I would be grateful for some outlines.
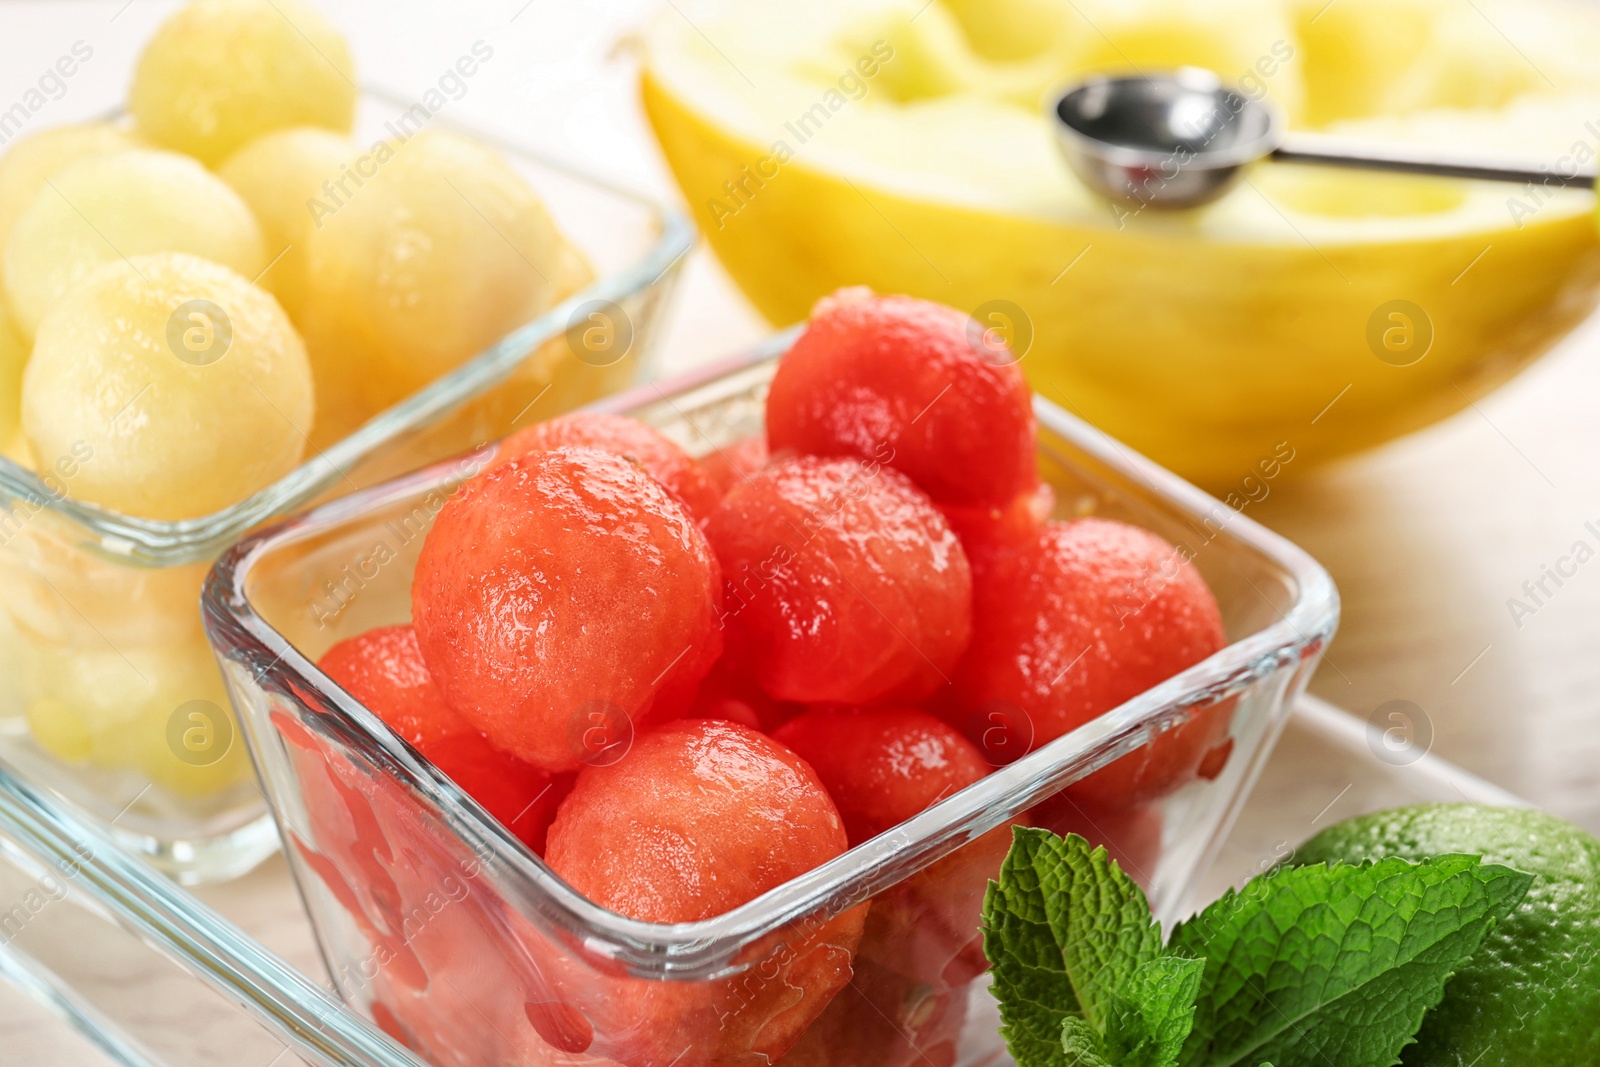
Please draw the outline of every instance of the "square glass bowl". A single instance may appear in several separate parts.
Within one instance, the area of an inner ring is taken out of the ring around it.
[[[1012,821],[1036,821],[1107,841],[1146,886],[1158,917],[1174,919],[1238,811],[1337,621],[1337,597],[1328,575],[1301,551],[1038,398],[1040,470],[1056,488],[1061,516],[1102,515],[1135,522],[1188,549],[1218,597],[1232,643],[1217,654],[823,866],[714,919],[668,926],[630,920],[600,908],[574,892],[458,788],[317,669],[315,661],[334,641],[409,618],[409,581],[423,534],[453,488],[485,462],[482,454],[436,465],[251,536],[221,557],[202,596],[204,616],[334,982],[343,997],[439,1067],[478,1067],[490,1063],[621,1063],[633,1067],[762,1062],[797,1038],[787,1064],[989,1064],[1001,1055],[978,933],[981,896],[1005,854]],[[761,430],[765,389],[789,333],[754,355],[675,384],[643,388],[594,406],[642,418],[700,455]],[[1230,710],[1229,736],[1199,778],[1145,810],[1094,814],[1074,807],[1063,787],[1219,704]],[[387,559],[332,625],[317,618],[316,592],[358,558]],[[865,933],[852,958],[839,934],[865,912]]]
[[[15,915],[0,951],[0,977],[124,1067],[214,1067],[220,1060],[276,1067],[423,1067],[422,1063],[324,990],[325,977],[288,867],[270,862],[242,880],[189,892],[160,876],[105,835],[10,774],[0,761],[0,916]],[[1432,802],[1525,806],[1525,802],[1424,751],[1397,752],[1383,730],[1309,697],[1302,697],[1208,877],[1196,883],[1196,908],[1281,859],[1289,848],[1331,821],[1401,805]],[[966,1030],[973,1045],[986,1049],[994,1034],[984,1032],[976,1016]],[[0,993],[0,1021],[9,1022],[7,1003]],[[71,1036],[47,1044],[52,1054]],[[20,1035],[8,1032],[8,1052]]]
[[[682,216],[635,194],[436,116],[430,122],[497,146],[538,192],[564,235],[591,261],[597,280],[450,373],[329,445],[308,447],[306,461],[282,479],[225,510],[199,519],[171,522],[136,519],[77,502],[64,494],[70,471],[37,472],[0,457],[0,756],[183,881],[215,880],[244,871],[277,848],[276,832],[256,785],[200,622],[197,604],[202,580],[215,556],[247,530],[333,494],[351,491],[505,435],[510,429],[621,389],[639,378],[693,230]],[[369,94],[363,98],[355,138],[362,145],[413,127],[411,102]],[[352,559],[350,571],[329,574],[319,594],[324,614],[335,617],[363,580],[361,564]]]

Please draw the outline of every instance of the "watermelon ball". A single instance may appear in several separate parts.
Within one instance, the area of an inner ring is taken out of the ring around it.
[[[630,735],[663,692],[688,691],[708,671],[722,650],[717,621],[718,568],[704,536],[673,495],[624,458],[587,448],[533,453],[488,472],[464,487],[441,510],[421,550],[412,587],[413,618],[422,655],[448,703],[499,747],[549,772],[576,770],[585,760],[596,714],[618,739]]]
[[[1035,541],[1057,505],[1054,489],[1042,480],[1036,487],[1019,495],[1004,507],[988,505],[975,506],[941,505],[939,509],[961,542],[976,573],[987,558],[997,553],[1025,547]]]
[[[539,856],[545,853],[547,833],[574,779],[571,774],[552,775],[496,748],[484,734],[474,730],[418,750],[496,819]]]
[[[674,493],[692,517],[701,520],[710,515],[721,495],[698,462],[660,432],[636,420],[615,414],[579,412],[554,418],[519,431],[502,440],[495,454],[496,467],[531,453],[549,451],[565,447],[589,447],[621,456],[638,464],[655,481]]]
[[[728,722],[684,719],[640,736],[627,756],[615,765],[582,769],[550,832],[546,861],[572,888],[598,905],[630,918],[655,923],[694,922],[724,913],[844,853],[848,838],[838,812],[813,770],[795,753],[756,731]],[[597,1043],[588,1052],[632,1064],[770,1062],[782,1055],[850,979],[850,960],[859,941],[866,909],[859,907],[795,927],[770,959],[755,961],[747,972],[718,983],[659,983],[617,978],[602,998],[594,996],[595,971],[576,965],[569,981],[587,992]]]
[[[953,308],[905,296],[875,296],[865,288],[844,289],[818,303],[805,330],[781,360],[767,397],[767,430],[770,449],[825,456],[852,455],[879,461],[905,473],[940,504],[1005,507],[1036,484],[1035,429],[1029,388],[1015,363],[991,362],[992,354],[972,342],[972,320]]]
[[[714,450],[701,458],[700,465],[716,488],[719,496],[726,495],[734,486],[743,482],[751,475],[768,465],[771,458],[764,435],[757,434],[738,439],[730,444]]]
[[[991,770],[979,751],[955,729],[926,712],[912,709],[863,710],[846,708],[816,708],[787,723],[772,735],[810,763],[840,810],[852,847],[880,834],[984,777]]]
[[[413,747],[423,748],[477,731],[445,702],[423,660],[414,629],[407,625],[380,627],[333,645],[317,664],[323,672],[375,714]]]
[[[569,782],[553,779],[550,775],[499,750],[448,705],[427,670],[412,626],[380,627],[332,646],[318,664],[322,671],[374,713],[532,849],[541,853],[547,829]]]
[[[701,681],[690,704],[680,716],[687,719],[721,719],[741,724],[771,734],[779,726],[806,711],[805,705],[775,701],[766,695],[750,679],[737,677],[730,672],[724,658]]]
[[[724,611],[729,667],[736,675],[754,678],[769,696],[782,701],[863,705],[894,699],[913,700],[930,693],[950,676],[971,634],[971,577],[964,552],[942,516],[908,478],[897,472],[855,460],[800,457],[764,469],[728,493],[706,527],[725,576]]]
[[[956,713],[967,732],[994,762],[1008,762],[1073,730],[1218,651],[1226,642],[1220,611],[1205,581],[1177,548],[1151,532],[1116,521],[1088,518],[1048,524],[1033,544],[991,559],[981,570],[974,592],[974,638],[953,682]],[[1166,794],[1194,777],[1203,757],[1227,735],[1231,705],[1221,704],[1196,712],[1191,719],[1072,787],[1073,796],[1099,807],[1136,807]]]

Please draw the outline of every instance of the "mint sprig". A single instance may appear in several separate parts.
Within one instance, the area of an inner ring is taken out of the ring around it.
[[[985,897],[983,929],[1006,1041],[1020,1067],[1391,1067],[1441,996],[1450,974],[1476,950],[1493,924],[1517,906],[1533,880],[1530,876],[1467,856],[1447,856],[1416,864],[1396,859],[1361,866],[1333,865],[1270,871],[1178,927],[1165,945],[1141,891],[1106,854],[1080,837],[1017,827],[1010,853]]]
[[[1207,960],[1195,1024],[1185,1049],[1184,1064],[1211,1067],[1247,1067],[1267,1058],[1281,1064],[1310,1063],[1389,1067],[1415,1035],[1426,1012],[1441,1001],[1446,981],[1478,948],[1491,926],[1523,900],[1533,877],[1503,866],[1482,865],[1478,857],[1449,854],[1419,864],[1392,858],[1360,866],[1314,866],[1277,870],[1252,883],[1245,892],[1228,894],[1173,932],[1172,947]]]
[[[1021,1067],[1174,1067],[1192,1020],[1203,962],[1175,958],[1163,949],[1160,928],[1152,918],[1144,894],[1101,848],[1093,849],[1080,837],[1059,838],[1045,830],[1018,827],[998,881],[991,883],[984,901],[983,930],[1007,1042]],[[1169,992],[1174,983],[1189,995],[1172,1000]]]

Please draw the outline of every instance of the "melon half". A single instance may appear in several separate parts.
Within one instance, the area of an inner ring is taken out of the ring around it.
[[[686,1],[668,7],[644,34],[643,102],[669,165],[717,255],[754,305],[775,325],[803,320],[815,299],[845,284],[913,294],[960,307],[1010,336],[1037,391],[1195,481],[1225,490],[1287,453],[1295,471],[1437,421],[1502,383],[1564,335],[1594,307],[1600,276],[1593,193],[1264,163],[1217,203],[1181,212],[1113,206],[1086,191],[1060,160],[1043,107],[1053,88],[1090,73],[1202,66],[1284,112],[1293,127],[1408,144],[1433,144],[1571,167],[1592,162],[1600,143],[1600,37],[1600,14],[1549,0],[1310,0],[1303,4],[1256,0],[823,0],[793,5]]]

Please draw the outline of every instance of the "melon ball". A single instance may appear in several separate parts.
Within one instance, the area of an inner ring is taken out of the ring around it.
[[[297,0],[197,0],[168,19],[157,31],[138,62],[130,92],[130,108],[142,133],[155,143],[195,156],[213,166],[245,143],[273,130],[304,124],[347,132],[352,127],[357,93],[350,54],[344,38],[316,11]]]
[[[99,122],[56,127],[19,140],[0,159],[0,252],[4,249],[11,230],[17,219],[47,182],[72,164],[87,158],[136,147],[137,141],[130,132],[108,123]]]
[[[271,297],[226,268],[184,253],[163,253],[108,264],[57,303],[41,324],[23,383],[23,425],[34,456],[42,466],[60,456],[81,457],[66,491],[73,497],[131,515],[166,521],[202,516],[231,505],[288,473],[300,460],[314,412],[310,369],[303,345],[283,311]]]
[[[262,229],[266,253],[271,264],[258,283],[275,295],[292,317],[298,318],[304,298],[306,245],[313,225],[312,205],[325,194],[323,186],[337,181],[354,154],[349,139],[326,129],[304,126],[278,130],[251,141],[228,158],[216,172],[250,207]]]
[[[381,143],[351,162],[351,178],[322,200],[311,234],[307,267],[307,303],[301,321],[312,357],[324,413],[359,422],[446,373],[551,306],[566,268],[563,243],[536,193],[496,151],[464,137],[427,130],[399,144]]]
[[[26,335],[33,336],[49,307],[102,264],[156,252],[184,252],[209,259],[253,279],[266,264],[260,228],[244,201],[223,182],[193,160],[171,152],[136,149],[80,161],[47,183],[17,221],[5,250],[5,289],[18,324]]]
[[[4,305],[0,303],[0,452],[10,452],[20,429],[21,379],[29,354],[29,348],[10,317]]]

